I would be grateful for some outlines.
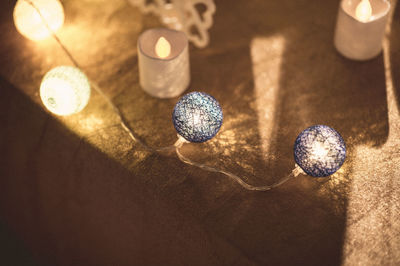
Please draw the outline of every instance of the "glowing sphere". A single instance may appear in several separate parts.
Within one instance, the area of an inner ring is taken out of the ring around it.
[[[48,38],[51,34],[48,27],[55,33],[64,23],[64,13],[62,5],[58,0],[18,0],[15,6],[13,15],[16,28],[22,35],[34,41],[41,40]]]
[[[315,125],[306,129],[299,134],[294,145],[294,155],[296,163],[309,175],[315,177],[325,177],[333,174],[341,167],[345,160],[346,156],[346,148],[344,140],[338,132],[332,128],[324,125]]]
[[[40,88],[40,96],[43,103],[49,111],[58,115],[70,115],[81,111],[88,103],[90,96],[90,86],[89,81],[85,74],[77,68],[69,66],[59,66],[47,72],[42,81]]]
[[[204,142],[214,137],[217,133],[222,125],[223,119],[223,115],[222,110],[217,100],[210,95],[200,92],[193,92],[185,95],[181,98],[175,106],[172,117],[174,126],[180,136],[191,142],[195,142],[199,143]]]

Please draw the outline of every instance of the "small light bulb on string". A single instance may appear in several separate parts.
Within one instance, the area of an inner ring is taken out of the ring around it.
[[[88,103],[90,96],[90,84],[88,79],[85,74],[76,67],[68,66],[59,66],[46,73],[41,83],[40,90],[40,96],[43,103],[50,112],[59,115],[71,115],[80,112]]]
[[[303,130],[298,136],[294,145],[294,157],[297,164],[307,174],[314,177],[325,177],[333,174],[341,167],[345,160],[346,156],[346,146],[344,140],[338,132],[332,128],[325,125],[315,125]]]
[[[64,12],[63,7],[59,0],[18,0],[16,3],[13,14],[14,19],[14,23],[18,31],[25,37],[34,41],[37,41],[45,39],[51,36],[53,31],[54,33],[61,28],[64,22]]]
[[[172,118],[174,126],[179,135],[189,142],[194,142],[199,143],[204,142],[214,137],[218,133],[223,121],[223,115],[222,110],[217,100],[210,95],[202,92],[192,92],[183,96],[177,103],[174,108]]]

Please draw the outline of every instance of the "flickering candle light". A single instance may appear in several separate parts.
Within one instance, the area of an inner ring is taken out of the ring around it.
[[[186,36],[183,32],[162,28],[150,29],[144,32],[139,36],[138,45],[138,59],[140,84],[143,90],[155,97],[162,98],[170,98],[178,96],[188,87],[190,80],[189,53],[188,48],[188,41]]]
[[[54,32],[61,28],[64,22],[64,11],[61,3],[57,0],[18,0],[16,3],[13,14],[15,26],[22,35],[34,41],[42,40],[48,38]]]
[[[389,15],[390,7],[390,2],[387,0],[343,0],[340,4],[337,21],[334,42],[336,49],[344,56],[350,59],[357,60],[367,60],[375,57],[381,52],[383,39],[387,20]]]

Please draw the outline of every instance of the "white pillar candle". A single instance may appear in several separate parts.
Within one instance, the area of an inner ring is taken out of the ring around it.
[[[390,9],[390,2],[386,0],[343,0],[340,4],[337,21],[334,41],[336,49],[344,56],[350,59],[357,60],[368,60],[378,55],[382,49],[382,43],[385,31],[386,24]]]
[[[148,29],[140,35],[138,41],[138,59],[140,84],[143,90],[155,97],[164,98],[170,98],[178,96],[184,92],[189,85],[190,79],[189,53],[188,48],[188,41],[186,36],[183,32],[162,28]]]

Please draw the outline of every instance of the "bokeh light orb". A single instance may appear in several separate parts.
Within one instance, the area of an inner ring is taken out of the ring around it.
[[[58,115],[69,115],[80,112],[88,103],[90,96],[90,84],[88,79],[84,73],[77,68],[70,66],[60,66],[50,70],[44,77],[41,83],[40,90],[40,96],[43,103],[49,111]]]
[[[174,126],[180,136],[191,142],[195,142],[199,143],[204,142],[214,137],[218,133],[223,121],[223,115],[222,110],[217,100],[210,95],[202,92],[192,92],[183,96],[177,103],[174,108],[172,117]]]
[[[54,32],[61,28],[64,22],[64,12],[63,7],[59,0],[18,0],[16,3],[13,14],[15,26],[20,33],[27,38],[36,41],[45,39],[52,35],[50,30],[49,32],[48,26]]]
[[[315,125],[306,129],[299,134],[294,145],[294,157],[297,164],[309,175],[315,177],[325,177],[333,174],[341,167],[345,160],[346,156],[346,146],[344,141],[340,134],[337,131],[330,127],[325,125]]]

